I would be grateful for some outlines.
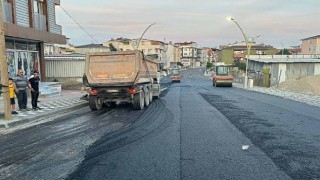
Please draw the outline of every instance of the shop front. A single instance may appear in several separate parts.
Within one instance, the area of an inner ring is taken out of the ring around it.
[[[9,77],[13,77],[17,75],[17,73],[18,69],[22,69],[24,71],[24,75],[28,78],[32,75],[33,75],[34,70],[38,70],[40,74],[41,68],[40,70],[39,53],[40,42],[35,42],[23,40],[10,39],[6,39],[6,53],[8,68],[8,73]]]

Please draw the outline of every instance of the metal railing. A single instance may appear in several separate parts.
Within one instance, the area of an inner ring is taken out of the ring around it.
[[[249,71],[248,78],[249,79],[253,79],[253,85],[256,86],[264,87],[264,78],[262,73],[250,73]],[[233,76],[233,82],[241,84],[244,84],[244,73],[233,72],[232,74]],[[271,82],[267,83],[267,87],[269,87],[270,83]]]
[[[12,8],[12,4],[11,3],[3,2],[2,5],[3,20],[6,22],[14,23],[13,22]]]
[[[46,16],[43,15],[38,13],[34,13],[34,21],[35,25],[34,23],[35,27],[33,28],[40,30],[46,31],[47,30],[46,23]]]
[[[62,26],[60,25],[55,25],[56,27],[56,32],[54,32],[54,33],[62,35]]]
[[[55,1],[55,5],[60,5],[60,0],[55,0],[54,3]]]

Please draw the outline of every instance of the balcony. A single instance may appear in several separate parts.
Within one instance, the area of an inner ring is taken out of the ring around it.
[[[13,23],[12,7],[12,4],[11,3],[3,2],[2,5],[3,20],[4,22]]]
[[[62,35],[62,26],[60,25],[56,25],[56,32],[54,33]]]
[[[246,55],[244,54],[234,54],[233,57],[234,59],[238,59],[245,58]]]
[[[34,26],[35,24],[34,28],[40,30],[47,31],[46,20],[46,16],[43,15],[38,13],[34,13]]]

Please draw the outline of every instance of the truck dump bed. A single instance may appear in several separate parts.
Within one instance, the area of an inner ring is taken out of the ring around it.
[[[138,50],[131,51],[108,52],[98,53],[91,53],[86,55],[85,73],[88,81],[88,84],[93,87],[96,86],[124,86],[137,84],[142,83],[147,83],[152,82],[154,78],[157,78],[157,68],[158,70],[157,62],[148,60],[144,58],[143,53]]]

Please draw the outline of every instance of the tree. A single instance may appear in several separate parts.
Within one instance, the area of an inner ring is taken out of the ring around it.
[[[183,67],[183,64],[181,62],[177,62],[177,65]]]
[[[235,61],[234,59],[233,66],[238,67],[239,70],[245,70],[246,68],[246,63],[242,62],[238,59],[236,59]]]
[[[281,50],[276,54],[279,55],[290,55],[291,54],[289,50],[285,48]]]
[[[207,62],[206,68],[209,69],[213,67],[213,63],[209,62]]]
[[[112,43],[109,43],[109,47],[110,51],[117,51],[117,50],[113,45]]]

